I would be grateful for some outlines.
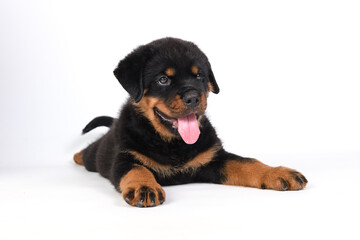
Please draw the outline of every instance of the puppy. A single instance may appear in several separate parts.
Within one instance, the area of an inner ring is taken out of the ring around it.
[[[205,113],[207,106],[207,99],[210,93],[219,93],[219,88],[208,60],[204,53],[193,43],[173,38],[164,38],[139,47],[120,61],[114,72],[116,77],[125,90],[129,93],[130,97],[122,109],[118,119],[107,117],[98,117],[93,120],[84,128],[83,134],[99,126],[107,126],[111,129],[102,137],[74,156],[76,164],[84,165],[88,171],[99,172],[103,177],[108,178],[129,205],[139,207],[152,207],[162,204],[165,200],[165,192],[161,186],[199,182],[244,186],[264,189],[285,190],[300,190],[306,186],[307,180],[300,172],[284,167],[270,167],[255,159],[242,157],[228,152],[223,149],[222,144]]]

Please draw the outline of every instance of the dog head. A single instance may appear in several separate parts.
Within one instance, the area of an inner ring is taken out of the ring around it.
[[[130,95],[133,99],[133,103],[150,122],[163,139],[170,140],[179,136],[188,144],[192,144],[196,142],[200,134],[199,126],[201,118],[205,111],[207,106],[207,98],[210,92],[219,93],[219,88],[217,84],[209,62],[205,54],[193,43],[173,38],[164,38],[139,47],[120,61],[117,67],[114,71],[116,77],[124,88]]]

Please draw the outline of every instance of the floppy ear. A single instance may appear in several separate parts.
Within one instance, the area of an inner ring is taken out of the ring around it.
[[[152,51],[150,47],[145,45],[139,47],[129,54],[122,60],[119,63],[117,67],[114,71],[114,74],[122,86],[130,95],[135,101],[135,102],[139,102],[143,96],[144,87],[143,74],[143,70],[146,63],[151,56],[152,55]]]
[[[211,91],[216,94],[218,94],[220,90],[216,81],[213,73],[212,70],[210,63],[208,61],[208,68],[209,66],[208,74],[209,80],[212,87]]]

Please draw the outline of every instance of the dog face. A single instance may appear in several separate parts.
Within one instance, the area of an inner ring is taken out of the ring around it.
[[[140,111],[151,123],[163,139],[168,140],[179,136],[188,144],[192,144],[196,142],[200,133],[199,126],[201,118],[205,111],[207,106],[207,98],[210,92],[219,93],[219,88],[214,77],[210,64],[206,56],[195,44],[178,39],[170,38],[165,38],[147,44],[136,49],[120,62],[114,73],[118,80],[134,100],[134,104]]]

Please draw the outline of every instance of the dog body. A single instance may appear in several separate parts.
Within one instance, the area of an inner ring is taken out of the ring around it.
[[[109,117],[99,117],[90,122],[83,130],[84,134],[97,126],[107,126],[111,129],[102,137],[74,156],[75,162],[84,166],[88,171],[96,171],[110,180],[117,190],[121,192],[126,202],[133,206],[144,207],[156,206],[165,202],[165,193],[161,186],[197,182],[215,183],[281,190],[294,190],[303,189],[307,183],[306,178],[297,171],[283,167],[270,167],[255,159],[242,157],[229,153],[224,150],[215,130],[206,116],[207,98],[210,92],[218,93],[219,89],[209,62],[204,53],[194,43],[172,38],[164,38],[139,47],[122,60],[113,72],[121,84],[130,95],[129,99],[122,109],[118,119],[113,119]]]

